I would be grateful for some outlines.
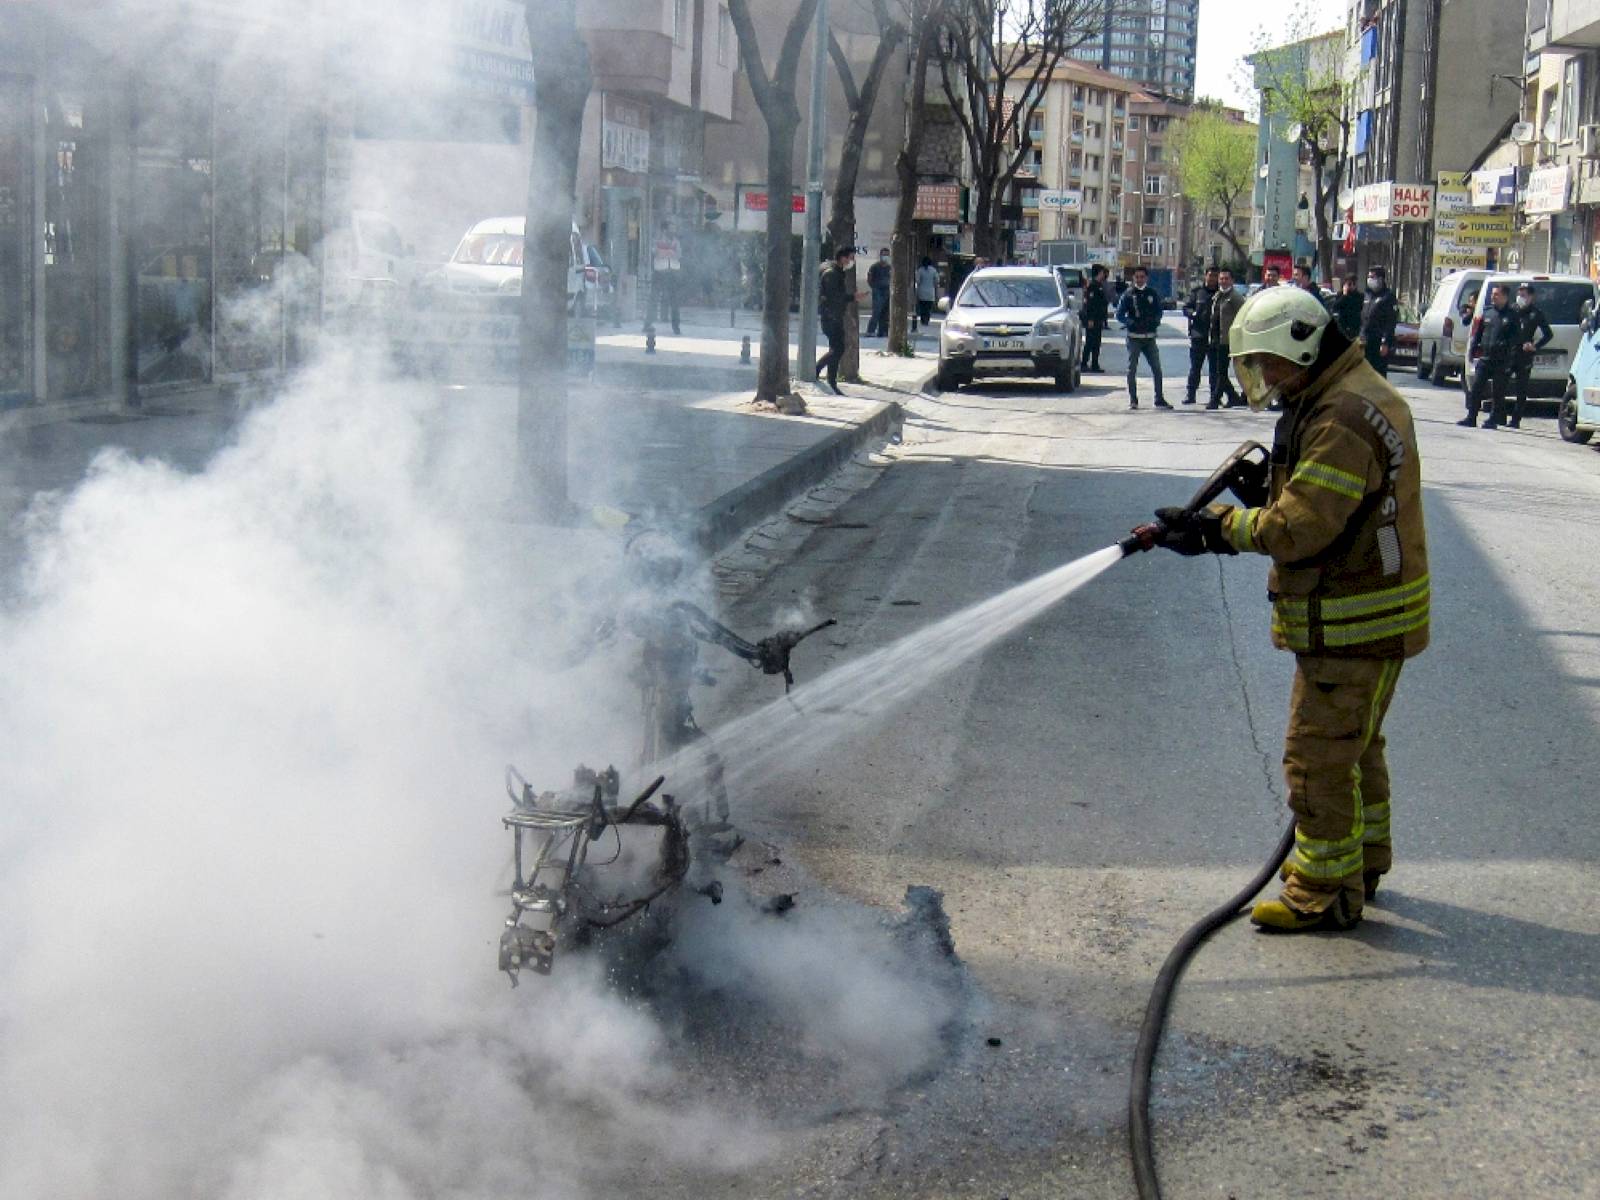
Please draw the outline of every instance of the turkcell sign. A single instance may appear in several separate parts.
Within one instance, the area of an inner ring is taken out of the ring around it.
[[[1432,221],[1434,213],[1434,186],[1430,184],[1410,184],[1383,182],[1356,188],[1353,206],[1354,220],[1357,224],[1420,223]]]
[[[1042,189],[1037,194],[1039,208],[1043,210],[1063,212],[1081,212],[1083,196],[1081,190],[1060,190]]]

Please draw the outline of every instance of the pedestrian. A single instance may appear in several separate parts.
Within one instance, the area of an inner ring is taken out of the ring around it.
[[[1245,298],[1236,290],[1232,271],[1225,268],[1219,271],[1218,294],[1213,300],[1210,317],[1208,340],[1212,357],[1210,398],[1207,407],[1211,411],[1223,406],[1222,397],[1226,397],[1226,407],[1242,407],[1245,403],[1234,388],[1230,375],[1229,344],[1231,329]]]
[[[652,277],[658,310],[656,316],[661,321],[670,320],[673,335],[681,335],[679,295],[682,265],[682,249],[671,221],[663,221],[660,233],[654,243],[652,257]]]
[[[1365,304],[1356,279],[1353,275],[1343,279],[1341,291],[1330,303],[1330,308],[1341,332],[1352,341],[1358,340],[1360,336],[1362,311]]]
[[[1293,285],[1305,291],[1321,302],[1322,296],[1322,290],[1315,281],[1310,266],[1303,264],[1296,264],[1293,269],[1292,276]]]
[[[882,248],[878,260],[868,269],[867,278],[872,306],[866,336],[887,337],[887,329],[892,271],[890,261],[890,252],[888,248]]]
[[[1520,322],[1520,342],[1514,358],[1512,374],[1515,390],[1514,407],[1510,410],[1510,428],[1519,428],[1526,404],[1528,383],[1537,352],[1552,341],[1553,331],[1547,319],[1537,305],[1536,290],[1530,281],[1519,285],[1516,301],[1516,313]]]
[[[930,257],[924,256],[915,276],[918,319],[921,327],[925,328],[929,325],[934,305],[938,295],[939,278],[937,268]]]
[[[1262,288],[1270,288],[1280,286],[1281,282],[1281,269],[1275,265],[1264,266]]]
[[[1363,304],[1360,328],[1360,336],[1368,362],[1381,375],[1387,378],[1388,366],[1387,360],[1392,348],[1398,319],[1398,305],[1393,293],[1387,286],[1385,267],[1375,266],[1370,268],[1367,277],[1367,293]]]
[[[1137,386],[1137,370],[1139,358],[1144,357],[1150,366],[1155,394],[1154,406],[1161,409],[1173,408],[1163,396],[1163,378],[1157,346],[1157,337],[1162,317],[1161,300],[1148,285],[1148,271],[1142,266],[1135,268],[1133,286],[1124,293],[1117,306],[1115,319],[1127,329],[1126,339],[1128,358],[1126,381],[1130,400],[1129,410],[1138,409]]]
[[[1211,354],[1210,330],[1212,305],[1219,291],[1218,273],[1214,267],[1204,272],[1202,284],[1191,290],[1182,310],[1188,320],[1190,363],[1184,405],[1196,404],[1196,395],[1203,367],[1207,369],[1210,395],[1214,398],[1217,392],[1214,358]]]
[[[1265,931],[1346,930],[1356,924],[1393,862],[1390,820],[1390,783],[1383,726],[1405,660],[1423,651],[1429,641],[1430,594],[1420,468],[1412,413],[1397,391],[1363,362],[1363,350],[1344,336],[1323,304],[1295,288],[1261,291],[1246,302],[1234,322],[1230,351],[1252,408],[1263,409],[1274,396],[1282,399],[1269,476],[1243,507],[1215,503],[1198,512],[1175,508],[1157,510],[1168,531],[1162,544],[1182,554],[1253,552],[1271,558],[1272,643],[1297,655],[1283,759],[1295,830],[1293,848],[1280,867],[1281,894],[1254,906],[1250,920]]]
[[[1469,340],[1468,359],[1473,362],[1473,374],[1467,397],[1467,416],[1456,423],[1465,427],[1476,427],[1478,414],[1484,406],[1485,393],[1489,395],[1488,415],[1482,428],[1498,429],[1505,418],[1508,385],[1524,338],[1521,317],[1509,303],[1509,285],[1495,282],[1481,322],[1476,322]]]
[[[1110,311],[1110,301],[1107,288],[1107,268],[1097,263],[1091,269],[1089,281],[1085,284],[1083,312],[1084,340],[1081,361],[1081,371],[1101,372],[1100,353],[1103,335]]]
[[[854,250],[848,247],[840,247],[835,253],[831,261],[824,266],[819,277],[819,297],[818,301],[819,323],[828,343],[828,352],[817,360],[815,374],[820,382],[825,372],[828,387],[837,395],[843,395],[837,383],[839,365],[845,350],[845,323],[852,294],[850,274],[854,267]]]

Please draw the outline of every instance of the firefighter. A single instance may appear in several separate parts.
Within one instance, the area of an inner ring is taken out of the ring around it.
[[[1281,896],[1255,905],[1251,920],[1266,931],[1351,928],[1392,864],[1389,779],[1382,728],[1404,660],[1424,650],[1429,636],[1429,582],[1417,447],[1410,410],[1398,393],[1365,362],[1364,347],[1348,339],[1317,299],[1296,288],[1261,291],[1244,304],[1230,331],[1230,353],[1253,409],[1281,398],[1268,487],[1258,506],[1212,505],[1203,510],[1163,509],[1158,514],[1168,530],[1164,544],[1182,554],[1255,552],[1271,557],[1272,642],[1297,656],[1283,760],[1289,801],[1296,820],[1295,846],[1281,868]]]

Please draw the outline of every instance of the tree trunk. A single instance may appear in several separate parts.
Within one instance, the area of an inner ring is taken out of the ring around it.
[[[575,0],[527,0],[526,9],[534,55],[536,124],[532,148],[524,242],[520,312],[517,433],[522,489],[537,515],[546,519],[558,518],[567,507],[567,432],[568,285],[572,219],[583,116],[591,85],[588,50],[576,27]]]
[[[842,159],[832,197],[830,219],[825,239],[831,252],[842,246],[855,246],[854,189],[860,154],[859,145],[853,157],[848,139],[843,158],[856,160],[849,165],[849,177],[846,181],[846,164]],[[845,347],[840,367],[840,377],[848,382],[859,383],[859,308],[855,298],[857,286],[857,273],[853,268],[847,276],[852,298],[847,308],[844,325]]]
[[[939,23],[931,9],[925,17],[917,39],[910,80],[911,97],[907,115],[905,140],[896,158],[896,172],[899,190],[891,249],[891,293],[887,349],[889,353],[911,356],[915,349],[910,333],[911,299],[915,270],[912,226],[918,190],[918,167],[925,128],[926,78],[930,57],[936,47]]]
[[[1312,156],[1313,185],[1312,193],[1315,204],[1313,216],[1320,270],[1331,282],[1333,267],[1333,246],[1327,211],[1327,197],[1324,186],[1325,167],[1320,152],[1313,149]]]
[[[979,179],[973,191],[974,254],[978,257],[987,258],[992,264],[997,259],[998,231],[994,211],[994,193]]]
[[[775,110],[766,114],[768,138],[766,260],[761,348],[755,401],[777,404],[792,394],[789,349],[789,316],[791,293],[793,205],[793,153],[801,116],[792,95],[780,98]]]

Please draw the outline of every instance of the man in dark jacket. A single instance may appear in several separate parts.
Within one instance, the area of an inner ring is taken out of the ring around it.
[[[1341,292],[1329,302],[1329,308],[1342,333],[1352,341],[1358,340],[1360,336],[1362,315],[1364,300],[1354,276],[1347,276],[1343,281]]]
[[[1498,429],[1505,411],[1507,386],[1517,353],[1523,339],[1521,319],[1509,303],[1509,285],[1497,283],[1492,286],[1490,300],[1483,317],[1471,334],[1468,357],[1474,363],[1472,384],[1467,399],[1468,415],[1457,424],[1474,428],[1487,391],[1492,402],[1483,429]]]
[[[1162,317],[1162,301],[1148,285],[1148,270],[1142,266],[1135,268],[1133,286],[1125,291],[1116,308],[1116,318],[1127,330],[1128,365],[1126,378],[1131,410],[1138,409],[1136,381],[1138,362],[1142,356],[1150,365],[1155,391],[1154,407],[1168,409],[1172,407],[1164,398],[1162,372],[1157,345],[1157,337]]]
[[[867,282],[870,290],[872,306],[866,336],[886,336],[891,289],[892,272],[888,247],[880,250],[879,259],[868,269]]]
[[[1196,404],[1196,395],[1203,365],[1208,368],[1210,393],[1214,399],[1217,392],[1214,357],[1210,354],[1210,324],[1212,304],[1218,293],[1217,271],[1213,268],[1205,271],[1202,284],[1192,289],[1183,307],[1183,311],[1188,321],[1190,364],[1184,405]]]
[[[1515,304],[1516,314],[1520,321],[1520,341],[1513,361],[1512,374],[1515,390],[1514,406],[1511,410],[1509,426],[1518,429],[1526,405],[1528,381],[1537,353],[1553,339],[1553,332],[1547,319],[1537,305],[1534,284],[1525,281],[1519,287]]]
[[[1209,345],[1212,358],[1210,400],[1206,408],[1214,410],[1222,406],[1222,397],[1227,396],[1226,407],[1239,407],[1246,403],[1235,390],[1230,376],[1229,347],[1229,335],[1234,320],[1245,299],[1234,287],[1234,277],[1230,269],[1223,268],[1219,274],[1219,290],[1212,303],[1209,318]]]
[[[1375,266],[1369,269],[1367,280],[1367,294],[1362,311],[1360,333],[1365,355],[1370,365],[1384,377],[1388,374],[1388,357],[1392,349],[1398,318],[1398,304],[1393,292],[1387,287],[1385,267]]]
[[[828,387],[836,394],[843,395],[837,384],[839,364],[845,349],[845,321],[851,296],[850,274],[854,265],[854,250],[843,246],[836,251],[832,260],[823,268],[819,278],[819,322],[828,342],[828,352],[816,362],[816,376],[820,380],[826,370]]]
[[[1110,312],[1110,300],[1106,282],[1107,272],[1105,266],[1097,265],[1091,269],[1090,278],[1084,289],[1084,302],[1082,318],[1084,330],[1084,340],[1081,361],[1081,371],[1101,372],[1100,351],[1102,338]]]

